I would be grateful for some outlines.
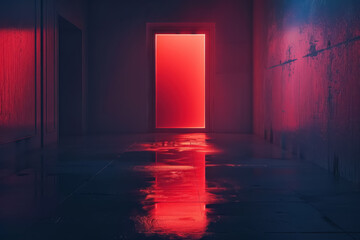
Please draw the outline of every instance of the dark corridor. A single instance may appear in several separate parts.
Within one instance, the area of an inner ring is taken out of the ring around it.
[[[352,0],[81,0],[0,0],[0,240],[254,240],[360,240],[360,1]]]

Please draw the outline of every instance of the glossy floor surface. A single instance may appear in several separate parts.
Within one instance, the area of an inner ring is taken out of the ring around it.
[[[324,170],[308,162],[296,159],[284,153],[278,148],[250,135],[220,134],[146,134],[105,137],[76,138],[64,140],[59,148],[24,155],[13,162],[12,170],[16,170],[16,174],[9,174],[9,169],[1,169],[0,190],[0,239],[78,240],[83,239],[115,240],[120,239],[238,239],[245,240],[268,239],[335,240],[360,239],[360,193],[358,187],[344,180],[336,178]]]

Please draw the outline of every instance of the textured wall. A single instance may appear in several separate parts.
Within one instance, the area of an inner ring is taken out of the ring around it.
[[[10,1],[0,0],[0,129],[0,170],[14,163],[13,158],[18,154],[30,149],[39,148],[41,144],[41,137],[45,145],[57,142],[57,104],[58,81],[57,60],[57,14],[63,14],[85,29],[87,5],[85,1],[79,0],[75,1],[61,0],[14,0]],[[41,30],[41,19],[44,23]],[[43,56],[43,62],[40,61]],[[84,72],[87,72],[85,66]]]
[[[36,91],[37,80],[36,57],[39,52],[36,45],[36,24],[37,9],[35,1],[16,0],[9,3],[1,0],[0,17],[0,144],[8,143],[17,140],[31,137],[36,135],[37,121],[37,114],[36,110],[37,106]]]
[[[330,170],[336,175],[341,175],[353,181],[360,182],[360,52],[360,2],[348,0],[341,1],[333,0],[305,0],[301,1],[293,0],[257,0],[254,7],[254,132],[279,145],[302,158],[310,160]]]
[[[12,1],[0,0],[0,109],[0,178],[15,171],[20,160],[15,157],[19,154],[30,149],[39,148],[41,144],[41,66],[40,64],[41,52],[40,38],[41,36],[40,25],[41,15],[40,0],[14,0]]]
[[[89,14],[89,86],[88,107],[89,131],[93,133],[144,132],[149,131],[149,118],[150,82],[148,68],[146,42],[146,22],[212,22],[216,24],[215,55],[216,66],[214,80],[211,84],[211,121],[214,131],[231,132],[252,132],[252,88],[251,84],[252,70],[252,1],[210,0],[175,0],[171,1],[163,0],[149,1],[141,0],[135,1],[96,0],[90,1]]]

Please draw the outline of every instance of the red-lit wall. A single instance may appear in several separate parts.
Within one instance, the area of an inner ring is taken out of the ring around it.
[[[25,149],[40,146],[40,110],[40,100],[38,92],[40,91],[40,33],[37,28],[40,22],[40,17],[39,13],[40,5],[38,1],[13,0],[15,1],[2,2],[0,9],[0,161],[1,167],[5,161],[5,154],[12,153]],[[16,146],[13,142],[17,141]]]
[[[353,181],[360,182],[360,82],[360,2],[347,0],[343,1],[332,0],[326,1],[306,1],[284,0],[280,1],[264,0],[257,0],[254,9],[254,132],[259,135],[304,159],[310,160],[328,169],[336,175],[343,176]]]
[[[86,31],[86,4],[84,0],[44,0],[42,6],[40,0],[31,1],[23,0],[13,0],[11,1],[1,1],[0,14],[0,167],[18,168],[20,166],[12,166],[17,162],[12,160],[17,155],[29,149],[40,148],[42,133],[44,145],[57,142],[58,127],[57,120],[58,116],[57,101],[58,84],[57,59],[57,17],[59,13]],[[41,46],[41,16],[43,23],[43,41]],[[86,65],[84,65],[83,73],[86,73]],[[43,58],[41,63],[41,53]]]

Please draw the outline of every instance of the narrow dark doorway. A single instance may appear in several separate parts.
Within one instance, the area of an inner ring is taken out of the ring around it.
[[[69,136],[80,135],[82,132],[82,58],[82,31],[74,25],[62,17],[59,17],[59,136]]]

